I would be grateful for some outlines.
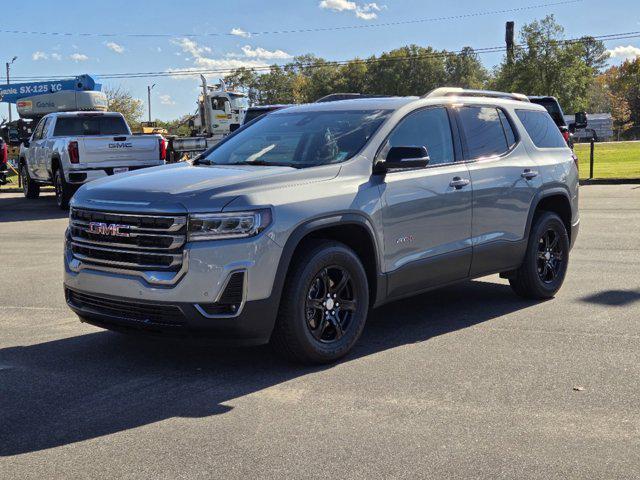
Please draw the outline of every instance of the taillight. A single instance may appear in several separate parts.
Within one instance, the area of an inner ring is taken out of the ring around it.
[[[79,157],[78,142],[76,141],[70,141],[68,144],[68,152],[69,158],[71,163],[75,164],[79,163]]]
[[[2,164],[6,165],[8,160],[8,150],[7,143],[3,142],[2,147],[0,150],[0,164]]]
[[[568,144],[570,140],[570,132],[566,130],[563,130],[562,133],[563,137]]]
[[[167,148],[166,141],[163,137],[158,140],[159,146],[159,159],[164,161],[166,158]]]

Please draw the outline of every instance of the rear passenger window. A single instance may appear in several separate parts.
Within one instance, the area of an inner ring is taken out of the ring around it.
[[[444,108],[428,108],[411,114],[403,119],[389,137],[388,147],[403,146],[426,146],[430,158],[429,165],[434,165],[454,162],[455,160],[451,129],[447,112]]]
[[[470,159],[486,157],[497,156],[505,153],[510,149],[498,111],[495,107],[463,107],[459,109],[459,113],[468,150],[467,154]]]
[[[545,111],[523,110],[516,110],[516,114],[524,126],[535,146],[539,148],[566,148],[567,144],[555,123],[549,114]]]

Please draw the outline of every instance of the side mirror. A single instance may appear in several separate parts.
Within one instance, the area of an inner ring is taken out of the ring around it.
[[[386,155],[386,158],[376,164],[378,170],[384,172],[394,169],[409,169],[422,168],[428,165],[430,160],[426,146],[397,146],[390,148]]]
[[[579,112],[575,113],[575,119],[574,128],[577,129],[583,129],[587,127],[588,123],[587,115],[586,112]]]

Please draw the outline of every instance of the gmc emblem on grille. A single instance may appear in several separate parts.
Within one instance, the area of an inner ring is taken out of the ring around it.
[[[89,222],[89,233],[101,235],[128,237],[131,235],[127,232],[122,231],[122,229],[130,228],[125,225],[113,224],[109,224],[98,222]]]

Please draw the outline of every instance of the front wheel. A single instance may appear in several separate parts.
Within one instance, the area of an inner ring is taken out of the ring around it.
[[[73,195],[73,191],[70,185],[66,181],[64,177],[63,170],[59,167],[54,173],[54,188],[55,190],[56,202],[59,208],[65,210],[69,208],[69,203]]]
[[[40,185],[32,180],[30,177],[26,163],[22,163],[19,171],[21,179],[24,197],[28,199],[34,199],[38,197],[40,193]]]
[[[511,286],[517,294],[523,297],[533,299],[545,299],[552,298],[562,286],[567,270],[570,244],[565,225],[557,214],[550,212],[543,212],[535,221],[532,227],[528,242],[527,251],[523,263],[510,280]]]
[[[318,241],[309,245],[294,259],[283,289],[280,310],[271,341],[277,352],[292,360],[304,363],[325,363],[334,362],[349,352],[362,333],[368,312],[369,302],[369,292],[367,278],[363,265],[357,255],[345,245],[332,241]]]

